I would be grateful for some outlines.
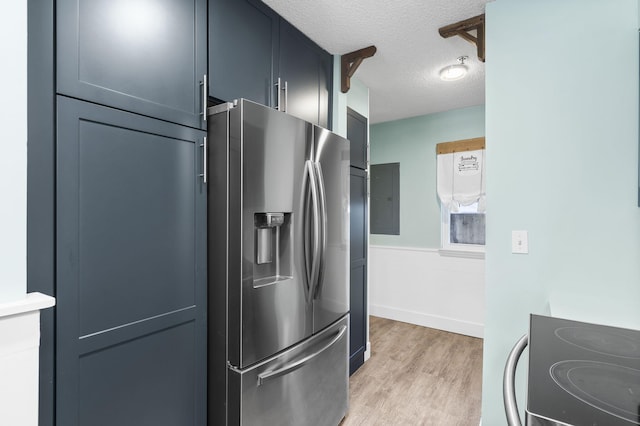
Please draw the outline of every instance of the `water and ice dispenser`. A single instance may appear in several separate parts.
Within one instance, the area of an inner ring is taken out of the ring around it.
[[[255,230],[254,288],[275,283],[287,279],[291,279],[291,213],[281,212],[270,212],[268,213],[256,213],[254,222]]]

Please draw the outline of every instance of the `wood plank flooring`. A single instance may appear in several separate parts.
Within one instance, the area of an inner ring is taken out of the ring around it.
[[[348,414],[340,426],[364,425],[369,426],[414,425],[455,426],[478,426],[480,419],[482,362],[482,339],[470,337],[376,317],[370,317],[370,337],[372,349],[372,356],[350,379],[350,405]]]

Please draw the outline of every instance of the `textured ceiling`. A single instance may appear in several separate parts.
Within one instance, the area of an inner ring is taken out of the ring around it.
[[[487,0],[262,0],[331,54],[343,54],[372,45],[378,48],[374,57],[365,59],[356,72],[355,76],[370,88],[370,122],[376,123],[476,105],[484,104],[484,64],[478,60],[475,46],[459,37],[444,39],[438,33],[439,28],[483,13]],[[439,79],[439,70],[446,66],[457,63],[457,56],[468,55],[469,73],[464,79],[452,82],[444,82]]]

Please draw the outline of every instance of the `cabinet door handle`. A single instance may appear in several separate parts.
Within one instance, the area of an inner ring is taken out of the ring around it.
[[[203,173],[199,174],[199,176],[203,178],[203,183],[207,184],[208,172],[207,170],[208,166],[207,161],[208,153],[207,138],[206,135],[203,139],[203,143],[199,146],[203,148]]]
[[[279,111],[281,111],[281,78],[278,78],[276,83],[275,84],[277,94],[276,101],[275,109]]]
[[[207,119],[207,104],[208,96],[207,89],[208,85],[207,84],[207,74],[204,74],[203,79],[201,83],[202,87],[202,113],[203,119],[206,123]]]
[[[284,96],[285,94],[284,101],[284,106],[283,111],[286,112],[287,112],[288,108],[288,83],[286,80],[284,83]]]

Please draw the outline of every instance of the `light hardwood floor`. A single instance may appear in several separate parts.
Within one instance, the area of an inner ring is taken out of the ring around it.
[[[372,349],[371,357],[350,379],[350,405],[348,414],[339,426],[368,425],[394,425],[478,426],[480,419],[482,362],[482,340],[452,333],[376,317],[370,317],[370,337]]]

